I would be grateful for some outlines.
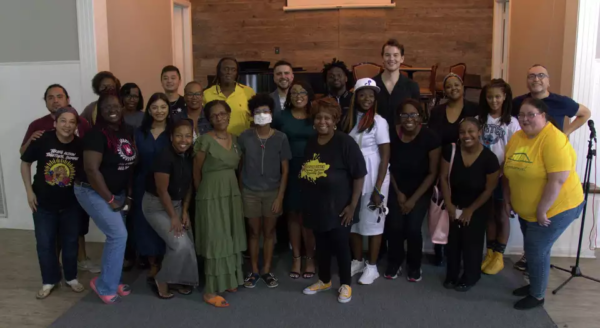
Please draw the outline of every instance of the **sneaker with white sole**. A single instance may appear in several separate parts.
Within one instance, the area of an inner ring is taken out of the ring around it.
[[[343,303],[347,303],[351,301],[352,297],[352,288],[349,286],[345,284],[338,289],[339,294],[338,298],[338,302]]]
[[[419,270],[415,270],[409,271],[408,275],[407,276],[407,281],[412,282],[418,282],[422,280],[422,271],[420,268]]]
[[[78,263],[77,265],[79,270],[82,271],[88,271],[95,274],[100,273],[101,271],[100,267],[97,266],[93,264],[89,258],[87,258],[83,261],[78,261]]]
[[[365,262],[364,260],[360,261],[356,260],[352,260],[351,265],[351,276],[353,276],[364,271],[365,267]]]
[[[402,275],[402,267],[397,265],[392,264],[388,264],[387,268],[384,274],[384,278],[387,279],[392,280],[397,279],[397,277]]]
[[[304,289],[303,292],[306,295],[313,295],[319,292],[325,291],[330,289],[332,285],[331,281],[328,283],[323,283],[320,279],[318,282]]]
[[[376,265],[373,265],[367,264],[360,279],[359,280],[359,284],[365,285],[369,285],[373,283],[380,275],[379,273]]]

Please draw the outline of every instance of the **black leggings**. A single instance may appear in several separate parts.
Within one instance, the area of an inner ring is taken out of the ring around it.
[[[316,242],[316,253],[319,271],[318,276],[322,282],[327,283],[331,281],[331,260],[334,255],[337,259],[341,285],[345,284],[351,286],[351,263],[350,236],[351,226],[345,227],[342,226],[325,232],[320,232],[314,231]]]
[[[455,221],[451,222],[448,240],[447,251],[447,255],[448,259],[446,280],[461,283],[468,285],[473,285],[481,278],[481,268],[486,227],[486,223],[491,214],[491,208],[489,201],[473,213],[470,222],[468,226],[460,225]],[[463,263],[463,273],[460,277],[461,263],[461,259]]]

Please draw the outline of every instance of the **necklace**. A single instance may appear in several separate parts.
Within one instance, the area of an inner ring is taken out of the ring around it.
[[[266,138],[265,138],[263,143],[263,140],[258,133],[258,130],[255,129],[257,137],[261,145],[261,148],[264,149],[265,149],[266,145],[267,142],[270,137],[271,133],[271,128],[269,128],[269,131]]]
[[[229,139],[229,135],[228,133],[226,137],[220,137],[216,132],[214,133],[216,138],[220,140],[227,140]]]

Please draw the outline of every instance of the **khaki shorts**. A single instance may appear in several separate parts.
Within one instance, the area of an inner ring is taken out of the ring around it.
[[[244,211],[244,216],[247,218],[274,217],[278,217],[281,213],[273,213],[272,208],[274,202],[277,197],[278,193],[278,189],[270,191],[253,191],[243,187],[242,195],[243,199]]]

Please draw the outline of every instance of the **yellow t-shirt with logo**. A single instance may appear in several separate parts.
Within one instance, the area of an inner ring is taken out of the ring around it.
[[[222,93],[220,87],[215,85],[205,90],[204,89],[203,98],[205,104],[214,100],[224,100],[231,108],[231,114],[228,128],[228,132],[234,135],[239,136],[244,131],[250,127],[250,112],[248,108],[248,102],[251,97],[255,95],[254,90],[250,87],[238,83],[235,88],[234,92],[227,97]]]
[[[579,177],[575,170],[576,160],[576,154],[566,135],[549,122],[535,138],[530,138],[522,131],[516,132],[506,146],[504,173],[509,182],[511,203],[514,210],[523,219],[532,222],[537,221],[536,212],[547,181],[547,173],[570,171],[569,175],[562,187],[557,198],[547,213],[547,217],[551,219],[555,215],[578,206],[583,202],[583,190]]]

